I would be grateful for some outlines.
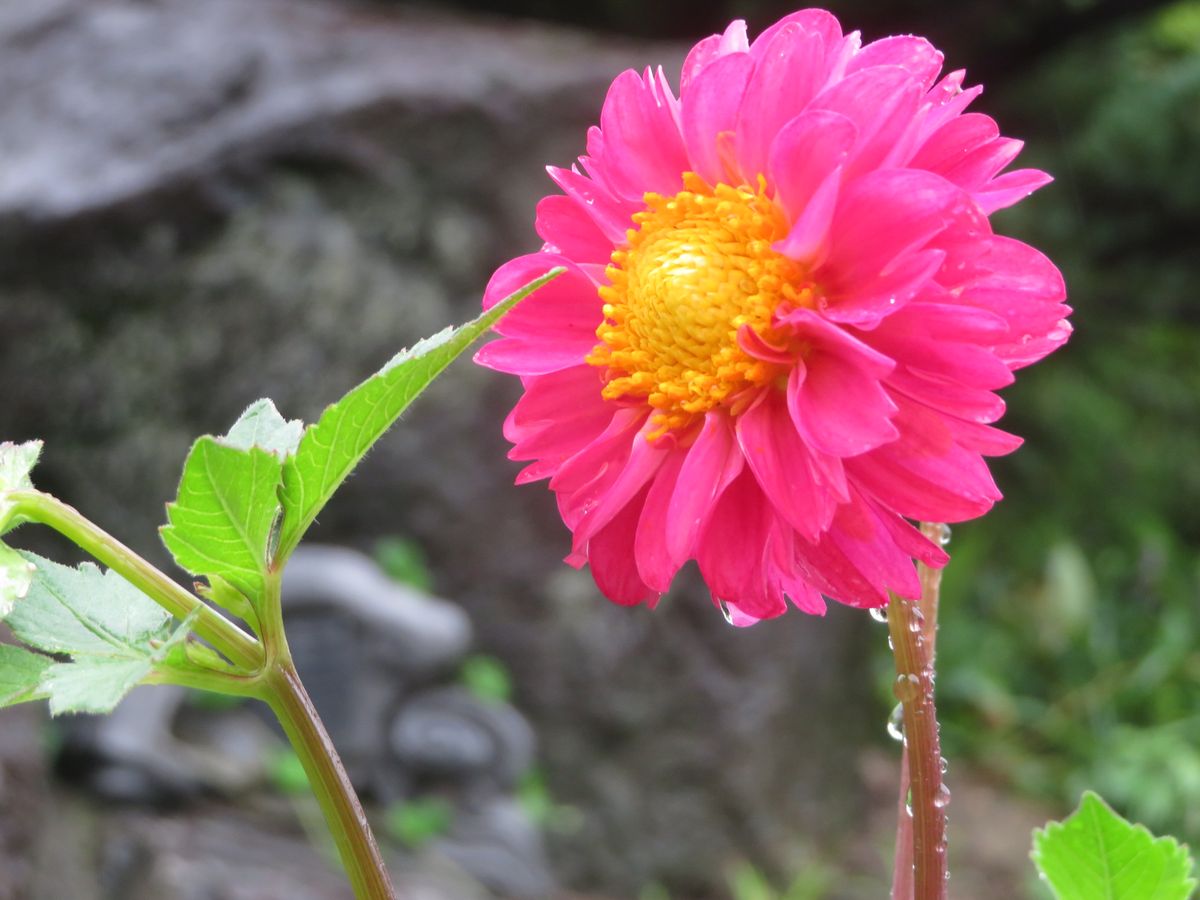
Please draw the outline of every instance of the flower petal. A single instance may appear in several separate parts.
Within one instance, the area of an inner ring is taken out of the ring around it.
[[[719,58],[699,72],[681,92],[681,121],[691,169],[712,185],[727,180],[727,174],[719,152],[718,136],[724,132],[732,132],[736,125],[738,110],[749,78],[754,68],[753,60],[745,53],[733,53]]]
[[[707,414],[698,436],[690,448],[677,480],[677,487],[669,503],[666,541],[671,558],[681,562],[692,556],[697,535],[710,514],[715,503],[731,481],[741,471],[743,460],[735,442],[733,430],[725,413],[713,411]]]
[[[828,525],[840,500],[845,498],[845,484],[838,461],[805,444],[789,414],[787,398],[778,390],[768,389],[763,399],[738,417],[736,433],[743,454],[763,492],[781,517],[807,539],[815,540]]]
[[[736,155],[750,184],[761,173],[766,173],[772,141],[786,123],[801,112],[825,82],[824,41],[820,34],[807,31],[798,23],[792,23],[777,31],[766,45],[756,41],[756,63],[742,98],[735,129]]]

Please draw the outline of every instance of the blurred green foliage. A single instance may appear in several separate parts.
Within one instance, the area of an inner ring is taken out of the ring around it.
[[[464,661],[460,670],[460,680],[464,687],[477,698],[488,703],[503,703],[510,700],[512,693],[512,683],[510,674],[502,662],[491,656],[477,654],[469,657]]]
[[[308,796],[311,791],[309,781],[300,758],[290,747],[282,747],[267,759],[267,775],[274,788],[284,794],[291,796]]]
[[[432,576],[424,550],[416,542],[397,536],[388,536],[376,541],[373,550],[373,555],[376,562],[392,580],[424,592],[429,592],[432,588]]]
[[[1029,143],[1022,161],[1054,172],[1059,181],[1025,204],[995,218],[997,230],[1024,238],[1046,252],[1065,270],[1077,332],[1065,350],[1026,373],[1005,394],[1011,410],[1002,424],[1028,440],[1024,449],[993,466],[1006,500],[983,520],[957,528],[946,578],[939,652],[944,742],[948,757],[971,756],[1026,790],[1067,808],[1085,787],[1095,789],[1130,817],[1194,843],[1200,840],[1200,365],[1200,162],[1200,2],[1187,0],[1080,38],[1056,50],[983,106]]]
[[[434,839],[448,833],[453,824],[453,809],[449,802],[437,797],[413,798],[388,808],[385,820],[385,826],[389,836],[409,849],[418,849]]]

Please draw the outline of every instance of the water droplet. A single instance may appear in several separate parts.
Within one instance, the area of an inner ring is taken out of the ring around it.
[[[901,702],[910,702],[916,698],[920,691],[920,681],[917,675],[910,673],[898,675],[893,683],[893,693],[897,700]]]
[[[728,624],[733,625],[734,623],[732,614],[726,602],[722,599],[718,599],[718,605],[723,615],[725,620]]]
[[[888,645],[889,651],[894,651],[894,645],[893,640],[889,632],[888,639]]]
[[[906,793],[905,808],[906,814],[911,818],[913,814],[912,807],[912,792],[910,787]]]
[[[940,757],[939,762],[939,766],[941,774],[944,775],[947,773],[949,767],[948,762],[945,757]]]
[[[875,607],[869,609],[869,614],[873,620],[882,624],[886,624],[888,620],[886,609],[885,607]]]
[[[932,800],[933,805],[939,809],[943,809],[950,804],[951,797],[951,793],[946,784],[942,783],[939,787]]]
[[[902,742],[904,740],[903,721],[903,703],[897,703],[890,714],[886,726],[888,735],[894,740]]]
[[[939,538],[939,542],[943,547],[950,543],[952,535],[952,528],[947,524],[942,524]]]

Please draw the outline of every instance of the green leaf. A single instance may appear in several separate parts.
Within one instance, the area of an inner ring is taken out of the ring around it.
[[[0,708],[40,698],[38,689],[46,670],[54,663],[52,659],[12,645],[0,644]]]
[[[23,558],[37,567],[29,592],[7,617],[6,623],[18,639],[35,649],[60,654],[127,655],[157,639],[164,639],[171,619],[170,615],[113,570],[103,572],[91,562],[72,568],[29,553],[21,553]]]
[[[19,553],[0,542],[0,620],[6,618],[11,612],[17,602],[25,597],[30,587],[35,566],[23,558]]]
[[[76,662],[51,664],[39,688],[49,696],[51,713],[55,716],[70,712],[105,714],[111,712],[120,701],[153,670],[153,661],[148,658],[121,659],[114,658],[81,657]]]
[[[13,505],[6,496],[8,491],[32,489],[32,482],[29,476],[39,457],[43,445],[41,441],[32,441],[19,444],[8,442],[0,443],[0,536],[21,522],[12,521]]]
[[[398,354],[380,371],[325,410],[319,421],[306,430],[295,455],[285,461],[281,496],[285,510],[276,559],[286,559],[325,504],[374,443],[390,428],[401,413],[447,366],[502,317],[511,307],[563,271],[557,268],[512,294],[476,319],[460,328],[445,330]]]
[[[5,621],[15,636],[30,648],[71,658],[61,662],[18,648],[7,649],[0,659],[0,701],[5,697],[5,684],[15,685],[10,702],[48,696],[52,715],[68,712],[109,712],[136,685],[170,657],[179,658],[192,622],[186,621],[174,629],[170,615],[113,570],[103,571],[88,562],[75,569],[23,552],[20,557],[37,567],[26,597],[16,605]],[[30,687],[33,670],[38,669],[38,680]]]
[[[259,448],[239,449],[206,435],[196,441],[185,463],[177,498],[168,508],[169,524],[161,529],[162,539],[180,566],[195,575],[221,577],[252,602],[263,596],[271,532],[279,513],[278,488],[280,483],[282,462],[275,454]]]
[[[1120,817],[1096,793],[1086,792],[1083,797],[1079,809],[1062,822],[1049,822],[1045,828],[1034,832],[1033,861],[1059,900],[1186,900],[1198,884],[1191,876],[1193,865],[1186,848],[1171,837],[1155,838],[1144,826],[1132,824]]]
[[[299,420],[284,420],[271,400],[264,398],[253,403],[246,409],[220,442],[238,449],[247,450],[256,446],[282,458],[294,454],[304,431],[304,423]]]

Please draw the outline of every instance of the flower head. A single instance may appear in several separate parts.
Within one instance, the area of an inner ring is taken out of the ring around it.
[[[555,265],[568,271],[502,319],[499,339],[478,352],[480,364],[520,376],[526,392],[504,423],[514,459],[531,461],[517,483],[547,478],[573,539],[570,563],[589,566],[602,593],[619,604],[655,603],[684,563],[694,558],[713,595],[739,624],[779,615],[790,601],[805,611],[823,613],[825,596],[856,607],[884,606],[889,593],[920,595],[913,558],[938,567],[948,558],[907,520],[960,521],[983,514],[1000,496],[983,458],[1013,451],[1021,440],[991,426],[1005,408],[993,391],[1068,339],[1063,278],[1043,255],[1021,242],[993,234],[987,217],[1051,181],[1044,172],[1025,168],[1001,174],[1022,148],[985,115],[964,112],[981,88],[962,89],[962,71],[939,78],[943,55],[919,36],[889,37],[864,46],[826,11],[811,8],[786,17],[749,42],[742,21],[696,44],[684,62],[678,99],[661,70],[617,76],[577,167],[547,170],[562,192],[540,201],[536,226],[545,247],[501,266],[486,289],[485,308]]]

